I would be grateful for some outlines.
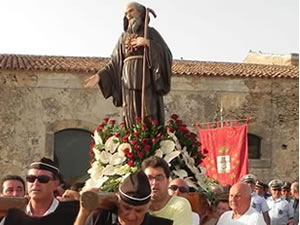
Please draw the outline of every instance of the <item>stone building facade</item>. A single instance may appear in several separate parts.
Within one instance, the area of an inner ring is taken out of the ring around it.
[[[164,98],[165,104],[166,118],[175,113],[179,115],[190,128],[196,130],[195,124],[220,120],[221,116],[226,120],[241,120],[250,117],[248,132],[259,137],[261,141],[259,159],[249,159],[249,170],[265,182],[275,178],[291,181],[298,179],[299,160],[298,137],[299,86],[298,88],[299,66],[284,66],[238,63],[223,63],[175,60],[173,64],[173,72],[171,92]],[[104,99],[98,88],[84,89],[82,85],[85,79],[107,63],[108,59],[102,58],[43,56],[13,55],[0,55],[0,173],[4,175],[9,174],[16,174],[25,175],[27,166],[34,160],[44,156],[54,158],[54,133],[67,129],[80,129],[92,132],[104,117],[119,118],[119,109],[113,106],[110,99]]]

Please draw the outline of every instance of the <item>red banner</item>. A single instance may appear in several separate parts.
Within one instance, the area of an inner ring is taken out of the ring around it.
[[[202,152],[208,151],[206,157],[203,161],[201,165],[202,167],[206,168],[206,175],[211,178],[218,182],[221,186],[232,185],[240,180],[242,176],[248,173],[248,140],[247,135],[248,123],[248,119],[244,125],[238,125],[236,120],[234,126],[230,126],[225,121],[225,127],[219,128],[219,122],[217,128],[210,129],[208,123],[208,129],[202,129],[198,124],[198,128],[200,136],[201,148]]]

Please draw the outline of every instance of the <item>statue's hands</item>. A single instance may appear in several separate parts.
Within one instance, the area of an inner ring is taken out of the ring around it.
[[[149,47],[150,45],[150,41],[147,39],[143,37],[136,37],[138,38],[133,38],[131,41],[131,45],[135,48],[142,46],[146,46]]]
[[[84,87],[87,88],[92,88],[94,87],[99,83],[100,79],[99,75],[97,74],[90,76],[89,78],[84,81]]]

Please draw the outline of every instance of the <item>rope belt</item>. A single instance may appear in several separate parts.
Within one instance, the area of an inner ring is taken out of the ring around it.
[[[127,57],[124,61],[124,63],[128,61],[128,60],[137,59],[143,59],[143,56],[141,55],[137,55],[135,56],[131,56]]]

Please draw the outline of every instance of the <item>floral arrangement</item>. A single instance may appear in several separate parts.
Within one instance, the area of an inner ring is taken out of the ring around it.
[[[143,124],[140,118],[136,118],[136,123],[132,129],[126,129],[125,124],[116,125],[116,121],[105,118],[101,124],[97,128],[94,133],[90,149],[92,158],[91,167],[88,171],[90,178],[86,182],[84,190],[91,188],[98,188],[102,191],[115,191],[123,180],[130,174],[140,168],[144,159],[154,155],[164,158],[168,163],[170,167],[172,177],[178,177],[183,179],[192,187],[197,191],[206,191],[210,192],[212,186],[214,186],[214,182],[210,180],[202,174],[206,171],[199,166],[204,156],[199,148],[201,144],[197,139],[197,135],[189,131],[186,125],[180,120],[178,115],[173,114],[168,122],[166,126],[160,126],[156,120],[151,121],[150,125]]]

